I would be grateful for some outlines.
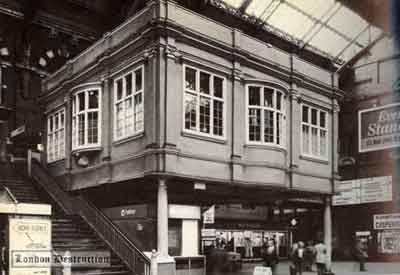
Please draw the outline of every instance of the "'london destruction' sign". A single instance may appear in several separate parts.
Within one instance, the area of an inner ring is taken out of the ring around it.
[[[385,149],[400,146],[400,103],[396,103],[379,107],[367,109],[359,111],[359,152],[365,152]]]

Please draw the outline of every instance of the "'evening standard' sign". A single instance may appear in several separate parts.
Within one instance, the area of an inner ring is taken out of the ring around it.
[[[400,229],[400,213],[397,213],[393,214],[388,214],[374,215],[374,229],[377,230],[397,229]]]
[[[384,105],[386,106],[372,108],[359,111],[359,152],[366,152],[379,150],[396,147],[400,145],[400,103],[394,103],[396,104]]]

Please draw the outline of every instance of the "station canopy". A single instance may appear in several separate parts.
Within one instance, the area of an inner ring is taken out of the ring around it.
[[[231,9],[235,9],[241,14],[248,17],[262,26],[269,31],[274,33],[294,43],[301,49],[307,49],[323,55],[327,57],[337,64],[342,64],[351,59],[372,43],[384,35],[382,30],[372,25],[350,9],[337,0],[216,0]]]

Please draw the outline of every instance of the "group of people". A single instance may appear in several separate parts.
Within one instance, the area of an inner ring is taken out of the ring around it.
[[[327,249],[325,244],[321,241],[314,245],[313,241],[308,241],[306,247],[304,242],[300,242],[294,243],[289,256],[291,261],[290,268],[290,275],[302,275],[303,271],[313,271],[313,265],[316,264],[317,270],[318,275],[323,275],[326,271],[326,261]],[[262,248],[262,254],[265,266],[270,267],[272,274],[274,274],[277,266],[279,262],[279,259],[274,239],[268,239],[264,244]]]

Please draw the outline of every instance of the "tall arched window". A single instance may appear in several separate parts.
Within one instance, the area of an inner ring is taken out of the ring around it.
[[[247,139],[249,144],[270,144],[274,145],[285,146],[286,122],[285,105],[285,95],[281,90],[267,86],[257,85],[247,85]]]

